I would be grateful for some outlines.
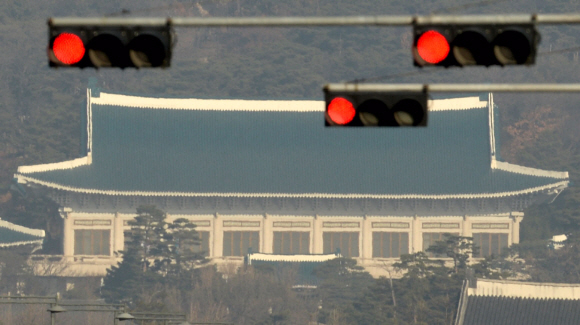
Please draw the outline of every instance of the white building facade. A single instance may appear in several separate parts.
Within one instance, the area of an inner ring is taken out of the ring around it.
[[[354,258],[374,274],[403,254],[422,251],[448,233],[472,237],[480,249],[480,256],[499,254],[503,248],[519,242],[519,230],[524,208],[540,200],[553,200],[569,183],[568,173],[522,167],[500,161],[496,136],[495,109],[491,95],[434,100],[429,103],[429,126],[425,128],[324,128],[324,103],[320,101],[272,101],[157,98],[104,93],[90,88],[87,95],[84,156],[72,161],[42,165],[20,167],[15,176],[19,183],[47,194],[60,205],[64,224],[63,259],[70,263],[71,275],[102,276],[118,259],[115,254],[124,248],[124,234],[139,205],[154,205],[168,213],[168,219],[187,218],[196,224],[201,238],[201,249],[216,263],[241,263],[248,252],[293,255],[339,253]]]

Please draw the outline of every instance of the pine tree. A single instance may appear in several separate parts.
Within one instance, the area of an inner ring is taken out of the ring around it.
[[[467,262],[472,254],[477,254],[477,247],[474,246],[472,237],[459,236],[446,233],[444,236],[444,240],[438,241],[427,249],[427,252],[433,253],[438,257],[448,257],[453,259],[455,273],[458,273],[460,269],[462,270],[466,268]]]
[[[141,293],[155,283],[159,281],[161,277],[158,273],[150,269],[152,262],[158,259],[166,244],[166,225],[165,220],[166,214],[154,206],[139,206],[137,209],[137,215],[134,220],[128,221],[132,229],[125,234],[125,249],[119,253],[123,259],[119,264],[108,269],[101,292],[102,296],[109,302],[115,302],[122,301],[131,303],[135,301]]]
[[[161,259],[164,254],[167,254],[168,248],[168,235],[166,229],[166,214],[162,211],[151,205],[146,205],[137,207],[137,215],[134,220],[129,221],[129,225],[131,226],[131,230],[128,234],[126,242],[127,249],[136,254],[140,262],[143,273],[147,272],[149,268]]]
[[[205,262],[204,252],[201,251],[201,243],[198,232],[196,230],[196,225],[184,218],[178,218],[168,225],[168,231],[171,244],[167,246],[167,254],[165,257],[165,263],[169,266],[168,270],[172,276],[176,276],[179,282],[185,272],[193,270],[193,268]]]
[[[181,291],[191,288],[196,276],[194,267],[203,264],[206,260],[200,249],[200,240],[194,224],[185,218],[180,218],[171,223],[166,223],[166,213],[151,205],[138,207],[136,217],[128,223],[132,229],[125,234],[125,249],[120,253],[123,259],[118,265],[110,268],[107,273],[102,290],[103,297],[109,301],[115,301],[138,302],[140,296],[147,293],[154,286],[162,285],[168,289],[177,289]],[[185,276],[189,277],[189,281],[182,281]]]

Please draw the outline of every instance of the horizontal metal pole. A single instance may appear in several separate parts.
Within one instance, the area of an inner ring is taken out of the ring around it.
[[[54,26],[109,26],[128,25],[151,26],[159,26],[167,24],[167,18],[134,18],[112,17],[89,17],[85,18],[81,17],[62,17],[56,18],[57,17],[48,19],[48,24]]]
[[[235,17],[231,18],[227,17],[193,18],[186,17],[180,18],[172,18],[173,26],[194,27],[216,27],[220,26],[237,27],[255,27],[259,26],[280,27],[326,26],[402,26],[409,25],[413,22],[414,16],[338,16],[334,17]]]
[[[153,317],[139,317],[134,315],[131,313],[132,316],[135,316],[134,319],[135,320],[148,320],[167,321],[181,321],[186,320],[186,317],[157,317],[159,318]]]
[[[151,312],[151,313],[144,311],[133,311],[132,310],[131,315],[156,315],[175,316],[185,316],[185,313],[165,313]]]
[[[580,14],[540,14],[542,15],[537,15],[536,22],[539,24],[580,24]]]
[[[77,309],[70,309],[66,308],[65,312],[110,312],[108,313],[122,312],[121,310],[115,309],[93,309],[89,308]]]
[[[194,325],[234,325],[234,323],[216,322],[189,322],[189,324]]]
[[[188,322],[189,324],[194,325],[234,325],[234,323],[196,323]],[[179,324],[179,321],[169,321],[169,324]]]
[[[533,15],[529,14],[515,14],[511,15],[448,15],[426,16],[415,17],[418,25],[447,24],[520,24],[533,22]]]
[[[23,300],[21,301],[0,301],[0,304],[30,304],[47,305],[52,304],[55,302],[53,301],[37,301]]]
[[[123,304],[116,304],[96,303],[77,303],[69,302],[71,303],[65,302],[60,302],[59,305],[66,306],[94,306],[117,307],[124,307],[127,305]]]
[[[339,83],[325,85],[324,89],[330,91],[372,92],[419,92],[423,91],[432,92],[580,92],[580,84],[431,84],[371,84]]]
[[[56,298],[56,296],[16,296],[0,296],[0,299],[40,299],[47,299],[55,300]]]
[[[222,26],[235,27],[256,27],[260,26],[283,27],[328,26],[401,26],[410,25],[414,23],[421,24],[511,24],[531,23],[544,24],[580,24],[580,14],[509,14],[507,15],[437,15],[421,16],[399,15],[361,16],[299,17],[209,17],[205,18],[193,17],[153,18],[139,17],[55,17],[48,20],[52,26],[108,26],[129,25],[156,26],[168,24],[178,27],[218,27]]]

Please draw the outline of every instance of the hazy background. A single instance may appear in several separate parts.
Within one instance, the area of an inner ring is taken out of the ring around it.
[[[578,56],[580,26],[538,26],[542,38],[536,65],[532,67],[421,69],[413,67],[411,53],[411,27],[299,28],[178,28],[171,69],[163,70],[49,69],[46,56],[47,38],[47,18],[53,16],[92,16],[117,15],[125,8],[134,16],[234,16],[238,17],[267,16],[397,15],[452,14],[559,13],[580,12],[580,3],[571,0],[461,1],[292,0],[151,1],[68,1],[5,0],[0,3],[0,172],[0,217],[24,225],[47,230],[48,250],[58,250],[61,229],[55,206],[43,198],[19,198],[8,191],[16,166],[55,162],[78,157],[80,144],[80,118],[89,78],[96,77],[98,86],[105,91],[148,95],[213,98],[298,99],[322,99],[321,86],[326,82],[337,82],[358,79],[388,83],[493,82],[576,82],[580,71]],[[495,94],[495,102],[500,110],[502,157],[508,161],[532,167],[570,171],[574,183],[578,177],[579,147],[580,96],[572,94]],[[522,225],[522,240],[547,238],[559,232],[580,229],[580,215],[576,212],[578,191],[572,186],[552,206],[532,207]]]

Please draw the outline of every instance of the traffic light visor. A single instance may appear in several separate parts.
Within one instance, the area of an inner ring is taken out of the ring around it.
[[[431,64],[436,64],[442,62],[448,56],[450,49],[449,43],[446,38],[442,34],[434,30],[430,30],[425,32],[418,38],[416,48],[417,48],[417,52],[421,59]]]
[[[87,46],[89,58],[92,64],[96,67],[125,67],[129,65],[128,53],[120,39],[114,35],[103,33],[93,38]]]
[[[378,99],[373,98],[367,100],[363,102],[358,106],[359,118],[361,122],[364,126],[394,126],[393,122],[388,113],[389,109],[386,104],[382,101]]]
[[[497,36],[493,43],[493,50],[497,59],[502,65],[513,64],[524,64],[528,61],[530,56],[532,53],[532,48],[529,40],[525,33],[515,30],[507,30]]]
[[[137,67],[157,67],[161,66],[166,58],[166,55],[163,43],[159,38],[152,35],[139,35],[129,43],[129,53],[132,63]]]
[[[393,106],[392,110],[393,112],[394,118],[398,126],[416,126],[424,122],[425,116],[425,110],[422,104],[418,101],[414,99],[403,99]]]
[[[80,62],[83,57],[85,53],[85,47],[80,37],[74,34],[70,33],[60,33],[54,40],[52,46],[52,50],[56,59],[62,63],[67,65],[71,65]]]
[[[330,120],[333,124],[340,125],[345,125],[351,122],[355,118],[356,111],[352,103],[348,100],[342,97],[336,97],[329,102],[327,109],[327,115]]]

